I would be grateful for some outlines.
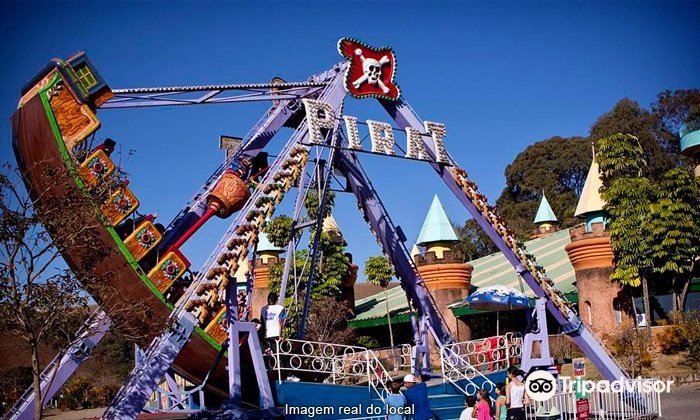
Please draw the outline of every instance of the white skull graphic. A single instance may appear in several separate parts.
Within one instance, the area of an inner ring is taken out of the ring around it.
[[[354,53],[362,59],[363,75],[353,82],[352,83],[355,88],[359,88],[362,84],[366,82],[374,86],[379,86],[384,93],[388,93],[389,89],[383,82],[381,79],[382,73],[382,66],[390,62],[389,57],[385,55],[379,60],[371,58],[365,58],[362,53],[362,49],[357,48]]]

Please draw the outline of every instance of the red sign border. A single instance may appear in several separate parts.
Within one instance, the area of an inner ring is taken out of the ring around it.
[[[391,47],[387,46],[376,48],[354,38],[348,37],[344,37],[338,40],[337,46],[339,54],[347,59],[352,63],[353,56],[345,55],[342,48],[342,43],[347,41],[356,43],[367,49],[377,53],[390,52],[393,56],[393,66],[390,80],[397,90],[397,95],[394,97],[382,94],[374,94],[376,93],[358,95],[354,94],[348,86],[351,83],[349,79],[350,71],[350,66],[345,70],[344,85],[346,92],[351,96],[357,99],[374,98],[392,101],[398,101],[401,96],[401,90],[399,85],[395,82],[395,78],[397,67],[397,60],[395,52]]]

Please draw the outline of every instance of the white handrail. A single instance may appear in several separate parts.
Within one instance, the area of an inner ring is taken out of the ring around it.
[[[473,395],[479,389],[486,389],[490,393],[494,392],[495,388],[495,383],[470,364],[470,362],[454,352],[451,347],[445,346],[440,348],[441,360],[441,364],[443,372],[443,381],[446,379],[451,382],[466,395]],[[470,393],[465,389],[461,388],[458,384],[451,376],[455,374],[458,378],[467,380],[469,385],[474,386],[474,393]],[[478,375],[484,379],[480,388],[471,380]],[[488,384],[489,390],[483,385]],[[473,374],[470,377],[466,372]],[[446,366],[449,370],[445,370]]]
[[[329,374],[332,382],[353,378],[358,381],[366,378],[368,389],[376,394],[383,403],[389,393],[386,383],[390,378],[388,372],[374,352],[363,347],[303,340],[289,339],[279,339],[275,343],[268,365],[270,369],[277,370],[278,382],[282,383],[282,371],[318,373]]]
[[[485,389],[490,393],[494,391],[495,385],[482,371],[489,373],[511,366],[511,359],[520,357],[522,340],[514,334],[507,334],[502,336],[495,336],[481,339],[449,344],[440,348],[441,364],[443,376],[443,381],[448,380],[466,395],[473,395],[480,387],[475,384],[473,380],[477,375],[484,379],[481,388]],[[461,380],[467,380],[467,386],[463,388],[457,383]],[[476,358],[476,364],[471,363],[470,356]],[[491,344],[495,342],[495,347]]]

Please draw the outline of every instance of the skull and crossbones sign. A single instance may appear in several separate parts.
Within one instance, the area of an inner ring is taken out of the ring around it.
[[[363,75],[358,78],[354,81],[352,83],[355,88],[359,88],[362,84],[366,82],[374,86],[378,86],[384,93],[388,93],[390,90],[381,79],[382,75],[382,67],[390,62],[390,58],[386,55],[382,56],[379,60],[364,57],[361,49],[359,48],[355,50],[355,54],[360,57],[362,61]]]

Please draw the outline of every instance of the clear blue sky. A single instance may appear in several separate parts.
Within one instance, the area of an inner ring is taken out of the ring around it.
[[[393,3],[168,3],[4,3],[0,4],[1,57],[4,63],[0,87],[1,161],[11,160],[9,116],[15,107],[21,86],[52,57],[64,57],[84,49],[112,88],[214,83],[265,82],[277,75],[291,81],[301,80],[342,60],[336,51],[337,38],[351,35],[373,45],[391,45],[398,57],[397,78],[405,97],[423,118],[444,122],[449,130],[445,145],[494,203],[504,185],[504,167],[527,145],[554,135],[586,135],[592,122],[622,97],[630,97],[647,107],[661,89],[700,87],[699,5],[687,3]],[[244,135],[266,107],[263,103],[132,110],[106,110],[99,113],[104,125],[99,135],[114,137],[126,150],[136,150],[126,165],[143,212],[159,212],[161,220],[168,222],[222,159],[217,143],[219,134]],[[440,195],[451,220],[462,224],[468,216],[426,164],[370,157],[363,160],[397,223],[401,225],[412,242],[417,235],[434,193]],[[335,215],[357,262],[379,252],[350,195],[338,197]],[[225,229],[226,223],[218,220],[205,227],[184,249],[196,270]],[[371,118],[389,121],[372,100],[350,100],[347,112],[362,119]]]

